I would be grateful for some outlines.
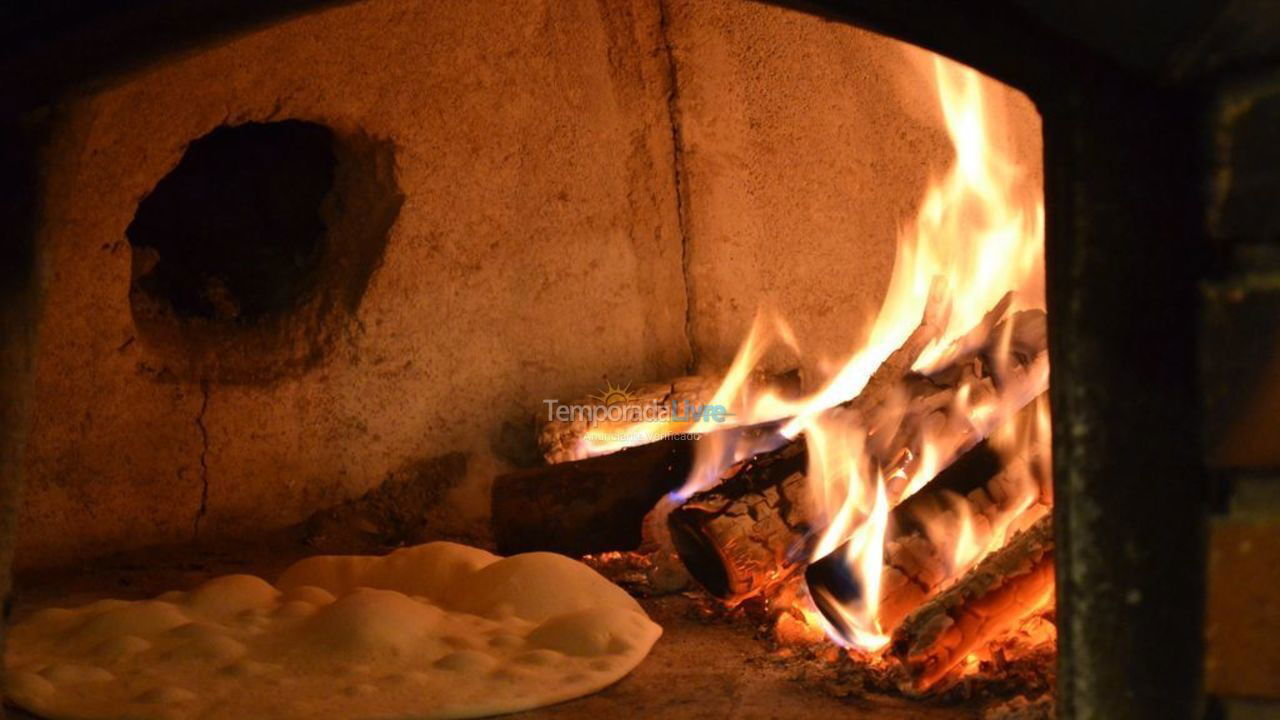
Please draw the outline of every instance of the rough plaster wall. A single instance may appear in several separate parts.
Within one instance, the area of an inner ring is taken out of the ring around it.
[[[759,303],[770,301],[794,325],[809,362],[846,353],[863,336],[887,286],[898,228],[913,217],[928,179],[945,171],[951,155],[934,100],[903,63],[914,51],[867,32],[757,3],[722,0],[484,5],[374,0],[302,18],[168,64],[66,108],[51,165],[46,242],[49,292],[42,332],[20,556],[28,567],[129,546],[190,539],[198,521],[202,537],[279,526],[355,494],[415,462],[461,448],[473,453],[473,481],[454,495],[462,530],[482,520],[490,451],[531,435],[527,422],[543,397],[575,397],[598,390],[604,376],[619,382],[670,378],[689,362],[686,320],[701,364],[720,367],[732,357]],[[186,144],[222,123],[297,117],[394,141],[404,206],[348,338],[319,368],[269,386],[199,385],[166,380],[163,361],[136,337],[128,307],[130,250],[123,233],[139,200],[177,162]],[[1027,99],[1010,92],[1015,155],[1038,166],[1039,119]],[[676,93],[669,106],[670,53],[675,59]]]
[[[890,280],[898,230],[914,218],[928,181],[945,173],[953,155],[927,72],[926,52],[883,36],[775,6],[735,0],[666,0],[667,35],[677,66],[677,116],[695,357],[701,365],[727,364],[746,334],[758,306],[769,305],[791,324],[804,355],[801,366],[812,375],[821,359],[842,359],[864,339]],[[1034,171],[1028,179],[1038,189],[1041,157],[1039,116],[1023,94],[1005,91],[1011,115],[1009,151]],[[772,364],[791,364],[795,357],[788,352],[769,358]]]
[[[665,63],[656,4],[618,5],[590,0],[487,3],[374,0],[306,16],[179,59],[65,107],[49,167],[45,242],[48,291],[41,333],[19,554],[22,566],[49,564],[124,547],[191,539],[198,523],[202,538],[285,524],[369,488],[406,463],[460,449],[473,452],[476,481],[455,493],[461,528],[485,513],[484,479],[504,430],[524,433],[540,399],[596,391],[604,378],[660,378],[680,373],[688,360]],[[160,358],[135,333],[129,311],[130,248],[123,234],[139,201],[178,160],[186,144],[221,124],[297,117],[394,141],[403,208],[347,338],[317,370],[267,386],[208,386],[172,380]]]

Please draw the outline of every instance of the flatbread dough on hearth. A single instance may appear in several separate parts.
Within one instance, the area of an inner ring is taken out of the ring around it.
[[[330,718],[468,718],[530,709],[590,694],[622,678],[642,661],[662,632],[633,598],[582,563],[552,553],[529,553],[503,559],[479,549],[438,541],[383,556],[324,556],[305,559],[286,570],[274,586],[252,575],[217,577],[189,592],[171,592],[146,601],[103,600],[75,609],[43,609],[11,628],[7,641],[5,697],[19,706],[48,717],[75,720],[119,718],[285,719]]]

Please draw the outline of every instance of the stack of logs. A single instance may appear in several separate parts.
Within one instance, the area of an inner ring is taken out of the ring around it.
[[[893,510],[881,596],[881,627],[894,631],[890,652],[907,671],[909,689],[924,690],[944,676],[970,652],[1024,617],[1005,608],[1043,606],[1052,588],[1052,532],[1043,511],[1024,515],[1023,531],[944,591],[945,562],[914,518],[951,492],[967,496],[978,510],[1009,511],[1013,484],[1037,483],[1040,509],[1048,505],[1048,479],[1041,457],[998,458],[983,440],[993,428],[975,427],[956,401],[962,387],[972,405],[997,396],[1022,407],[1037,399],[1047,384],[1047,337],[1044,313],[1037,311],[1010,312],[1008,295],[972,331],[954,343],[927,372],[913,370],[924,350],[937,341],[946,323],[937,304],[931,300],[917,329],[877,370],[857,397],[827,411],[829,419],[868,431],[867,456],[889,479],[910,477],[920,459],[924,437],[956,437],[950,456],[939,458],[946,469],[909,499],[902,484],[886,487]],[[839,632],[839,615],[831,605],[856,599],[859,589],[850,585],[841,550],[808,565],[825,520],[809,497],[806,476],[809,452],[803,435],[727,470],[718,485],[694,495],[668,515],[671,540],[691,575],[710,593],[730,606],[759,595],[803,570],[814,600]],[[645,515],[665,496],[683,485],[693,463],[693,442],[672,438],[598,457],[518,471],[496,479],[493,494],[494,531],[501,553],[548,550],[577,555],[638,548]],[[777,426],[737,428],[736,433],[772,433]],[[684,383],[705,393],[708,384]]]
[[[923,350],[942,332],[938,321],[928,310],[918,329],[880,367],[858,396],[830,410],[833,423],[844,423],[868,433],[867,456],[889,479],[909,477],[922,456],[921,447],[925,436],[956,438],[954,455],[940,459],[945,466],[984,439],[955,401],[963,386],[973,404],[1000,393],[1003,398],[1021,398],[1019,405],[1031,402],[1042,390],[1047,379],[1047,343],[1044,313],[1026,310],[1007,317],[1008,296],[970,333],[957,342],[945,365],[927,375],[910,370]],[[807,448],[802,435],[783,447],[750,459],[716,487],[694,495],[669,517],[673,539],[690,572],[713,594],[732,605],[759,594],[803,568],[811,556],[825,520],[811,500],[806,482]],[[891,505],[897,505],[906,487],[891,484],[886,488]]]

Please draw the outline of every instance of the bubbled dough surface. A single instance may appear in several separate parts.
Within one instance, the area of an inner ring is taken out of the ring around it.
[[[8,700],[49,718],[400,718],[465,718],[525,710],[590,694],[620,679],[642,661],[661,633],[635,600],[582,563],[551,553],[528,553],[504,559],[463,545],[439,542],[396,551],[385,557],[331,556],[309,558],[287,569],[274,586],[255,576],[232,575],[216,578],[189,592],[172,592],[147,601],[104,600],[75,609],[46,609],[10,629],[5,692]]]

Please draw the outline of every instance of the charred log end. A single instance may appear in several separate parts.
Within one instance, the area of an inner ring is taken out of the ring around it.
[[[805,578],[809,593],[815,605],[827,622],[843,637],[851,637],[854,629],[847,625],[842,607],[858,602],[862,599],[864,591],[863,585],[854,574],[850,565],[846,560],[844,553],[838,550],[810,564],[805,571]]]
[[[680,558],[691,576],[713,596],[722,600],[729,600],[735,596],[728,569],[729,560],[722,554],[716,542],[706,531],[706,513],[686,507],[673,511],[668,518],[672,542]]]
[[[508,554],[536,551],[548,551],[577,556],[591,553],[634,550],[641,544],[644,518],[664,495],[682,486],[692,464],[692,443],[672,438],[608,455],[508,473],[495,479],[491,502],[494,537],[499,553]]]

